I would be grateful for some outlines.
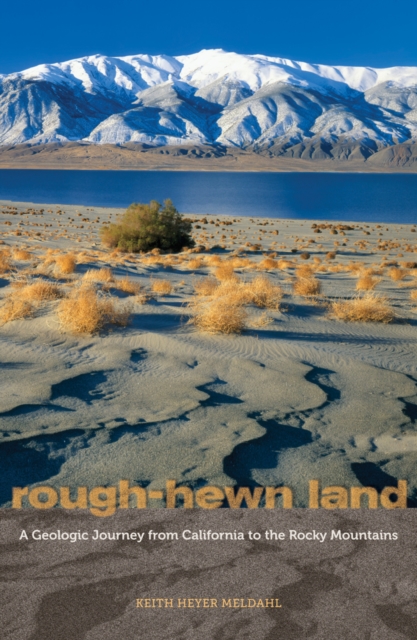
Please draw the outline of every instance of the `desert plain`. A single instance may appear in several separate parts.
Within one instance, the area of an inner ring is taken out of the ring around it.
[[[117,219],[122,209],[1,201],[0,206],[0,453],[2,469],[0,505],[10,506],[11,487],[40,485],[86,487],[115,485],[122,477],[149,489],[163,489],[168,478],[193,488],[209,485],[254,487],[284,485],[293,488],[296,507],[306,507],[308,480],[317,479],[324,485],[385,487],[407,479],[410,506],[417,505],[417,225],[274,219],[213,215],[190,215],[196,247],[174,254],[152,252],[145,254],[124,253],[101,245],[99,227]]]

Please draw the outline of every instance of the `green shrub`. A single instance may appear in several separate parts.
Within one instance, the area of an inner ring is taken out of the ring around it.
[[[170,199],[164,201],[164,206],[153,199],[149,204],[135,203],[129,206],[121,218],[119,223],[101,227],[100,233],[102,242],[107,246],[130,252],[148,251],[156,248],[167,251],[179,251],[184,247],[194,246],[194,242],[190,234],[192,229],[191,222],[183,218],[174,206]]]

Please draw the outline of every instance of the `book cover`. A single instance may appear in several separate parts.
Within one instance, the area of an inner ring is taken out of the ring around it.
[[[344,18],[358,45],[348,49],[332,33],[334,4],[323,1],[321,19],[307,2],[296,8],[272,4],[257,9],[230,2],[209,8],[122,4],[116,9],[105,3],[74,4],[72,14],[59,10],[64,28],[57,29],[57,5],[6,7],[3,16],[23,34],[18,43],[12,29],[4,35],[5,54],[0,53],[0,553],[2,639],[9,640],[192,640],[322,640],[403,640],[417,637],[416,595],[417,327],[416,125],[417,77],[414,46],[398,36],[392,51],[373,36],[374,50],[369,50],[367,20],[384,29],[390,22],[387,8],[359,7],[366,19],[359,23],[351,11]],[[306,17],[296,44],[289,28],[299,11]],[[313,38],[309,21],[326,27],[330,38]],[[285,25],[277,45],[276,22]]]

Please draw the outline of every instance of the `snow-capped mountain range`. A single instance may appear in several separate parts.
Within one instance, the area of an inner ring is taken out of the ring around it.
[[[339,158],[354,153],[367,157],[382,148],[405,142],[417,142],[417,67],[372,68],[317,65],[261,55],[242,55],[221,50],[204,50],[196,54],[172,57],[164,55],[138,55],[123,57],[90,56],[61,63],[40,65],[20,72],[0,76],[0,145],[37,144],[77,141],[99,144],[139,143],[153,145],[213,144],[259,151],[268,149],[274,154],[299,155],[310,148],[311,154],[326,153],[326,148],[338,149]]]

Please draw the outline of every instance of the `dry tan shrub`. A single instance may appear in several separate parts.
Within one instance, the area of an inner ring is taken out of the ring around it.
[[[27,261],[32,259],[32,256],[27,250],[15,248],[13,251],[13,257],[15,260],[22,261]]]
[[[243,283],[244,296],[245,294],[247,302],[250,302],[261,308],[275,309],[279,309],[283,294],[281,287],[275,285],[265,276],[257,276],[251,282]]]
[[[252,302],[252,294],[246,285],[247,284],[238,280],[226,280],[221,282],[214,291],[211,297],[213,299],[224,299],[229,304],[233,306],[243,306]]]
[[[47,267],[51,265],[51,264],[55,264],[56,256],[55,254],[60,250],[55,250],[50,248],[47,251],[42,257],[41,255],[41,259],[45,267]]]
[[[345,271],[344,265],[340,264],[333,264],[327,269],[331,272],[335,273],[339,273]]]
[[[278,262],[275,260],[269,257],[262,259],[262,261],[256,267],[260,270],[269,270],[278,268]]]
[[[296,295],[305,296],[315,296],[320,294],[321,290],[321,283],[317,278],[311,277],[309,278],[298,278],[293,284],[293,290]]]
[[[216,285],[215,279],[205,279],[208,281],[206,286],[204,281],[200,281],[200,285],[199,290],[196,289],[197,295],[202,296],[209,297],[213,300],[218,300],[223,299],[231,306],[241,306],[253,304],[261,308],[278,309],[283,295],[282,289],[278,286],[273,284],[266,276],[257,276],[251,281],[247,282],[243,282],[239,280],[226,280]],[[198,300],[195,304],[201,304]]]
[[[332,315],[338,319],[347,321],[370,322],[378,322],[389,323],[394,319],[395,315],[393,310],[389,303],[387,298],[373,293],[367,293],[362,297],[358,297],[348,300],[344,300],[334,301],[330,306],[330,311]]]
[[[203,266],[203,261],[202,257],[195,257],[197,258],[193,258],[188,261],[188,268],[192,270],[199,269]]]
[[[364,267],[363,263],[357,262],[349,262],[345,267],[345,271],[349,271],[355,274],[355,273],[359,273],[363,271]]]
[[[120,308],[116,308],[113,300],[109,298],[99,298],[93,287],[81,287],[69,298],[64,300],[59,304],[57,312],[61,327],[75,334],[95,334],[108,325],[127,326],[130,315],[130,308],[126,306]]]
[[[212,295],[219,285],[218,281],[214,278],[209,276],[201,279],[193,283],[195,293],[200,296],[208,296]]]
[[[417,301],[417,290],[415,290],[410,293],[410,297],[412,301]]]
[[[12,267],[11,262],[11,257],[10,250],[6,249],[4,249],[0,251],[0,274],[2,274],[6,273],[10,271]]]
[[[222,262],[222,260],[220,256],[216,255],[209,255],[211,256],[207,256],[205,259],[206,264],[210,266],[219,266]]]
[[[19,293],[19,297],[30,300],[44,301],[49,300],[58,299],[63,297],[63,293],[58,286],[52,283],[47,282],[38,280],[37,282],[28,285],[21,289]]]
[[[32,317],[34,314],[34,308],[32,304],[25,300],[23,300],[10,296],[6,298],[3,304],[0,308],[0,322],[5,323],[15,320],[20,319],[27,317]]]
[[[389,275],[393,281],[400,281],[404,279],[408,274],[407,270],[396,267],[394,267],[389,270]]]
[[[111,269],[107,267],[102,267],[104,268],[88,270],[83,276],[83,280],[110,283],[114,282],[114,277]]]
[[[170,254],[164,257],[164,264],[167,266],[177,265],[181,263],[180,258],[178,255]]]
[[[376,278],[371,275],[365,274],[358,278],[356,286],[356,290],[361,291],[367,291],[374,290],[379,282],[379,278]]]
[[[300,254],[300,258],[304,260],[307,260],[311,258],[310,253],[306,252],[304,252]]]
[[[209,300],[216,300],[223,299],[232,305],[242,306],[249,303],[248,295],[243,284],[240,280],[227,280],[220,282],[211,277],[204,279],[208,281],[207,286],[201,285],[200,292],[197,292],[196,298],[192,299],[188,306],[193,307],[191,306],[203,304]]]
[[[163,294],[167,295],[172,293],[173,289],[172,283],[168,280],[153,280],[151,286],[151,290],[155,293]]]
[[[363,275],[376,276],[376,275],[380,276],[384,274],[384,269],[380,266],[374,266],[366,268],[358,275]]]
[[[236,256],[230,259],[229,262],[235,269],[249,267],[254,264],[249,258],[245,258]]]
[[[404,268],[409,269],[417,269],[417,262],[406,261],[401,263]]]
[[[119,290],[132,295],[138,295],[141,289],[141,285],[132,281],[127,277],[116,281],[115,287]]]
[[[282,270],[289,268],[291,268],[295,266],[293,262],[289,260],[285,259],[282,259],[278,260],[278,268]]]
[[[217,279],[221,281],[228,280],[237,280],[237,275],[235,274],[233,265],[225,262],[219,266],[215,269],[214,274]]]
[[[336,252],[331,252],[333,251],[326,253],[326,257],[328,260],[332,260],[336,258]]]
[[[190,321],[199,329],[211,333],[223,333],[228,334],[237,333],[241,333],[245,327],[245,323],[247,316],[245,309],[239,305],[234,305],[224,298],[202,301],[198,304],[193,305],[194,316]]]
[[[313,276],[314,270],[312,266],[304,264],[305,265],[301,265],[296,268],[296,276],[299,278],[309,278]]]
[[[70,274],[75,271],[76,261],[76,256],[70,252],[69,254],[65,254],[56,256],[54,260],[57,265],[62,273],[66,274]]]
[[[148,256],[141,259],[141,262],[145,264],[156,265],[162,265],[164,261],[163,257],[162,257],[158,255],[150,255],[152,256]]]
[[[324,265],[320,265],[316,268],[316,272],[322,272],[320,273],[327,272],[329,268]]]

